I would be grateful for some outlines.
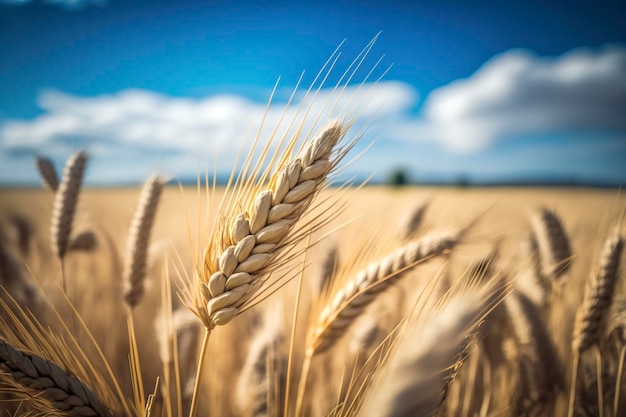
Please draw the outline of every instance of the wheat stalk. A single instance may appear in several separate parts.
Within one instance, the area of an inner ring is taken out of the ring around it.
[[[43,184],[49,189],[54,192],[58,191],[59,185],[59,179],[56,170],[52,161],[48,158],[38,156],[36,159],[36,165],[42,180]]]
[[[67,161],[64,170],[62,180],[56,192],[51,222],[52,250],[59,259],[63,259],[67,251],[72,227],[72,223],[75,215],[79,194],[88,157],[86,153],[79,151],[72,155]]]
[[[158,206],[158,202],[163,188],[163,181],[159,176],[155,175],[149,178],[145,183],[142,190],[137,209],[133,218],[127,243],[126,260],[123,275],[123,283],[124,299],[130,308],[134,308],[140,301],[144,293],[144,283],[147,265],[147,254],[149,246],[149,239]]]
[[[26,398],[43,398],[48,401],[51,408],[68,416],[83,417],[95,416],[106,417],[113,417],[114,413],[109,410],[86,385],[75,377],[69,374],[52,362],[33,354],[27,354],[13,347],[5,341],[0,339],[0,371],[0,378],[13,387]]]
[[[244,210],[233,216],[225,218],[223,223],[214,230],[214,238],[205,252],[198,290],[192,294],[195,305],[192,309],[206,328],[198,360],[198,365],[189,416],[195,416],[201,374],[211,330],[229,322],[254,301],[264,284],[264,275],[276,266],[274,261],[286,246],[293,247],[302,236],[289,240],[290,233],[317,194],[326,185],[326,177],[343,157],[346,151],[334,153],[335,148],[347,132],[338,121],[332,121],[301,149],[295,158],[288,160],[289,150],[283,154],[280,168],[270,177],[268,187],[262,190],[259,184],[252,188],[258,190],[249,202],[242,201]],[[295,145],[296,135],[287,149]]]

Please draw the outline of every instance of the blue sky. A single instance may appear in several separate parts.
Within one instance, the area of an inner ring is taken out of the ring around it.
[[[285,100],[305,70],[296,103],[323,64],[342,41],[341,54],[325,85],[330,88],[363,48],[380,32],[352,87],[354,91],[369,69],[382,57],[373,79],[392,66],[379,83],[370,78],[356,93],[358,100],[369,101],[355,130],[369,126],[356,153],[375,141],[368,151],[351,164],[346,173],[363,177],[373,173],[382,181],[393,168],[404,167],[415,181],[446,180],[494,181],[555,179],[626,184],[626,16],[619,2],[450,1],[428,2],[368,1],[264,2],[232,2],[133,0],[0,0],[0,184],[39,184],[33,161],[35,155],[51,156],[59,168],[71,153],[85,146],[91,156],[87,179],[90,184],[140,182],[155,170],[176,178],[188,178],[205,169],[229,172],[248,129],[256,130],[275,82],[281,77],[277,98],[268,110],[268,121],[260,136],[269,136],[268,126],[279,121]],[[328,88],[322,88],[318,100],[333,96]],[[288,117],[296,117],[293,105]]]

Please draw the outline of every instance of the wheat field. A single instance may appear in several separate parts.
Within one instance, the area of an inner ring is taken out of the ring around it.
[[[42,155],[35,161],[45,188],[0,190],[0,416],[102,416],[107,417],[286,416],[625,416],[624,368],[626,352],[626,295],[621,267],[626,199],[618,190],[501,188],[476,189],[352,186],[339,180],[374,114],[364,110],[376,98],[358,96],[359,86],[373,78],[380,60],[362,75],[374,38],[341,76],[321,105],[315,99],[339,58],[335,50],[297,106],[289,100],[280,119],[243,145],[227,186],[215,186],[210,173],[195,187],[183,188],[155,174],[141,188],[111,189],[85,187],[82,182],[90,160],[89,149],[78,150],[68,158],[62,171]]]
[[[325,415],[566,415],[571,394],[576,314],[613,226],[620,227],[626,199],[616,190],[502,188],[484,189],[366,187],[359,189],[323,189],[313,210],[334,215],[305,236],[274,275],[282,274],[281,286],[227,324],[213,328],[206,350],[197,403],[197,415],[244,416]],[[176,294],[184,291],[179,282],[191,280],[206,241],[207,213],[214,213],[225,191],[222,187],[209,192],[169,185],[163,190],[146,253],[145,295],[130,312],[125,303],[123,281],[126,244],[140,189],[82,189],[71,236],[92,232],[91,243],[68,250],[62,264],[50,246],[50,222],[55,198],[52,191],[7,189],[0,192],[2,228],[2,342],[27,355],[35,355],[52,362],[90,388],[103,405],[101,409],[73,407],[67,415],[188,415],[204,326]],[[601,332],[580,357],[573,415],[623,415],[614,409],[620,375],[620,357],[624,352],[624,288],[618,265],[617,280],[608,301]],[[440,250],[380,274],[381,285],[357,290],[346,315],[330,315],[330,330],[318,331],[323,312],[358,274],[408,243],[451,232],[455,240]],[[8,359],[2,357],[2,415],[64,414],[40,384],[15,385],[16,372]],[[542,239],[536,216],[544,209],[557,215],[570,244],[569,266],[546,288],[541,266],[549,261],[534,252],[531,236]],[[597,371],[598,356],[601,360],[603,410],[600,414]],[[410,228],[410,215],[420,211],[420,219]],[[119,385],[119,394],[115,392],[107,366]],[[136,399],[140,380],[144,397]],[[67,296],[62,291],[63,274],[66,278]],[[23,332],[40,333],[40,337],[26,337]],[[326,258],[335,254],[330,268]],[[136,351],[130,366],[129,352]]]

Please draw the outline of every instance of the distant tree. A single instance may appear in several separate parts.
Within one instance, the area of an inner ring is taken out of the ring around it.
[[[393,169],[390,173],[388,177],[388,185],[395,187],[401,187],[409,184],[409,177],[407,171],[403,168],[399,167]]]
[[[467,188],[471,185],[468,176],[464,174],[462,174],[456,179],[455,184],[458,188]]]

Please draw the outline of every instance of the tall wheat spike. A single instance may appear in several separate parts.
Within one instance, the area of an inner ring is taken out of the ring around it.
[[[618,276],[624,241],[619,228],[616,225],[606,241],[587,285],[582,305],[577,310],[575,321],[572,344],[572,350],[574,354],[573,372],[570,389],[570,395],[568,409],[568,417],[573,417],[576,396],[577,379],[580,355],[594,345],[597,349],[597,360],[599,371],[601,367],[601,360],[600,347],[608,322],[608,314]],[[598,372],[598,398],[599,404],[603,404],[603,394],[601,380],[601,372]],[[603,416],[603,410],[601,406],[599,411]]]
[[[49,406],[49,410],[55,414],[62,414],[75,417],[89,417],[93,416],[108,417],[115,416],[97,397],[88,386],[73,376],[68,374],[54,363],[34,354],[27,354],[13,347],[4,340],[0,339],[0,381],[9,386],[15,387],[15,391],[23,395],[28,392],[31,396],[45,399]]]
[[[562,364],[551,336],[544,323],[542,315],[535,305],[524,294],[517,292],[508,297],[505,301],[517,344],[519,372],[519,378],[514,407],[515,415],[535,415],[548,413],[552,406],[557,394],[564,387]]]
[[[237,384],[236,399],[239,408],[244,416],[261,417],[273,416],[278,417],[283,415],[287,362],[282,350],[283,335],[282,322],[282,314],[277,310],[270,309],[266,312],[263,325],[252,341]]]
[[[70,242],[68,246],[68,251],[74,251],[91,252],[95,250],[98,245],[98,241],[96,235],[92,230],[86,230],[82,232],[71,238]]]
[[[399,230],[402,235],[402,238],[407,241],[415,238],[419,229],[422,224],[423,218],[430,201],[427,200],[420,203],[414,207],[411,211],[407,212],[403,218],[401,218]]]
[[[63,259],[67,250],[77,205],[85,168],[88,157],[82,150],[73,154],[67,161],[64,170],[62,180],[56,192],[51,222],[51,230],[52,250],[59,259]]]
[[[48,158],[38,156],[36,159],[36,165],[42,180],[43,184],[49,189],[54,192],[58,191],[59,185],[59,179],[56,170],[52,161]]]
[[[572,259],[571,245],[567,234],[558,215],[553,211],[544,207],[532,217],[531,221],[536,240],[540,262],[541,272],[544,278],[556,281],[569,269]]]
[[[336,244],[334,244],[328,248],[320,264],[320,270],[318,276],[319,282],[318,289],[320,293],[321,293],[329,287],[335,274],[336,274],[338,261],[338,248]]]
[[[377,381],[368,389],[363,405],[357,415],[364,416],[397,417],[420,416],[433,416],[444,401],[446,389],[454,372],[457,361],[466,354],[467,342],[475,331],[482,316],[486,313],[488,297],[481,291],[467,291],[452,298],[440,309],[431,311],[426,317],[420,316],[418,322],[408,326],[404,335],[394,348],[388,361],[379,371],[380,375]]]
[[[344,334],[346,330],[364,310],[383,291],[393,284],[405,272],[420,261],[443,253],[450,250],[459,242],[460,233],[451,231],[431,234],[406,244],[380,260],[372,263],[366,268],[359,272],[354,279],[348,281],[343,287],[336,291],[319,315],[313,328],[308,344],[309,355],[322,352],[330,348]]]
[[[618,276],[624,241],[619,228],[615,227],[605,243],[598,260],[586,290],[582,304],[577,311],[574,331],[572,348],[574,352],[582,353],[595,343],[599,343],[607,322],[607,314],[609,310]]]
[[[133,218],[127,243],[126,260],[123,275],[123,281],[124,299],[131,308],[135,307],[141,299],[144,293],[144,286],[147,264],[147,255],[149,247],[149,240],[163,186],[163,181],[159,176],[155,175],[149,178],[145,183],[142,190],[137,209]]]

